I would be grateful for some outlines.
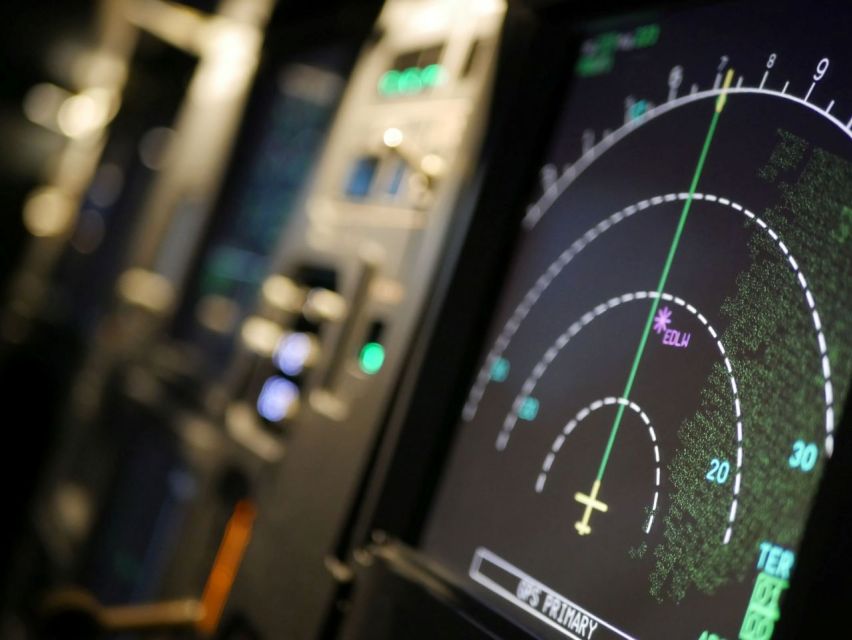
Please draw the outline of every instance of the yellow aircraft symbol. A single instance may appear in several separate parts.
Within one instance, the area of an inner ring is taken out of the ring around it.
[[[591,516],[592,510],[597,510],[604,512],[608,512],[608,506],[604,502],[597,500],[598,493],[601,485],[600,480],[595,480],[593,484],[591,492],[587,495],[579,492],[575,493],[575,500],[585,505],[585,508],[582,520],[575,523],[575,527],[580,535],[587,535],[591,533],[591,529],[589,522]]]

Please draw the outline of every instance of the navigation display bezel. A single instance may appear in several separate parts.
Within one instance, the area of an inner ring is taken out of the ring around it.
[[[395,553],[418,563],[425,575],[413,580],[436,580],[452,590],[466,590],[428,557],[417,550],[465,398],[481,356],[481,336],[485,335],[499,294],[528,195],[537,179],[538,162],[532,160],[511,186],[505,184],[506,175],[517,168],[505,161],[492,168],[491,184],[486,183],[471,230],[431,333],[415,350],[430,355],[402,386],[401,400],[391,418],[387,443],[377,449],[371,479],[365,490],[367,509],[359,526],[364,542],[379,540],[381,549],[391,548],[394,553],[379,553],[385,563],[393,566]],[[842,532],[850,530],[852,500],[843,489],[852,479],[848,402],[838,422],[836,450],[823,475],[808,520],[791,586],[783,602],[782,617],[773,638],[790,638],[833,629],[842,612],[842,598],[850,593],[844,577],[852,564],[842,551],[850,541]],[[583,7],[552,7],[536,10],[537,42],[531,57],[547,61],[549,74],[541,73],[540,65],[530,64],[522,86],[540,91],[539,104],[528,103],[515,108],[515,116],[537,117],[543,124],[534,131],[535,142],[526,141],[535,151],[526,157],[542,159],[558,112],[571,95],[574,56],[566,54],[566,39],[578,44],[583,30],[640,13],[651,15],[666,8],[646,3],[609,3],[591,10]],[[512,150],[518,141],[502,140],[504,147]],[[500,216],[494,212],[511,208],[513,212]]]

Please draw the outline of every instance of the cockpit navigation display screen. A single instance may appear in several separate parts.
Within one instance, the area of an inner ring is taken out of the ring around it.
[[[846,3],[740,3],[682,9],[587,29],[567,99],[519,232],[520,241],[499,300],[422,542],[422,551],[461,578],[473,594],[544,639],[666,638],[763,640],[773,636],[821,473],[832,452],[852,368],[852,57],[846,28],[852,8]]]

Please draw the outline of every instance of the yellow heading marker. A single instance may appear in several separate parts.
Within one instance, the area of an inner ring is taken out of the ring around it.
[[[727,96],[727,92],[732,82],[734,73],[733,68],[729,68],[725,76],[722,87],[722,92],[718,97],[715,111],[720,114],[725,105]]]
[[[202,597],[203,616],[197,624],[197,628],[203,635],[212,635],[216,630],[247,546],[251,538],[252,529],[257,511],[253,503],[247,500],[240,500],[236,505],[227,525]]]

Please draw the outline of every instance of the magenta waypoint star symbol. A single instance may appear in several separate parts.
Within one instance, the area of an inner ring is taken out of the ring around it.
[[[667,330],[670,323],[672,312],[667,306],[659,309],[655,317],[654,322],[653,329],[656,333],[660,334]]]

